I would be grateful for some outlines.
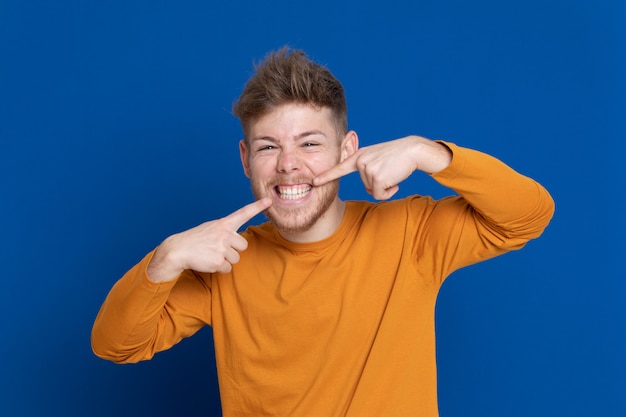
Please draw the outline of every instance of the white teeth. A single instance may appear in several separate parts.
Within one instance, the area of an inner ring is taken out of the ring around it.
[[[299,199],[303,197],[310,191],[312,187],[308,185],[301,185],[297,186],[291,186],[289,187],[285,186],[281,186],[277,187],[277,190],[281,199],[294,200]]]

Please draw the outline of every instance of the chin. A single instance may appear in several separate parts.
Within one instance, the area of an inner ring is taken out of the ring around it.
[[[292,234],[295,233],[302,233],[311,229],[319,219],[323,213],[318,214],[316,213],[307,216],[305,213],[292,212],[286,213],[281,213],[271,209],[267,211],[266,215],[276,228],[278,231]]]

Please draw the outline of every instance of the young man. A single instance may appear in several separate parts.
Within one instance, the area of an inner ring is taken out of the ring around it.
[[[114,285],[94,324],[92,342],[95,354],[120,363],[146,360],[209,324],[213,329],[223,416],[437,416],[434,316],[437,293],[444,279],[456,269],[519,248],[542,233],[554,211],[553,201],[543,187],[488,155],[454,145],[411,136],[359,149],[356,132],[348,131],[343,87],[328,70],[309,60],[303,52],[284,49],[268,56],[248,83],[234,108],[245,134],[239,146],[244,170],[251,182],[256,201],[221,219],[212,221],[168,238]],[[439,200],[418,196],[379,203],[343,201],[338,198],[338,178],[357,170],[366,188],[377,200],[387,200],[397,192],[399,184],[417,170],[430,174],[436,181],[457,191],[459,195]],[[239,234],[237,229],[263,210],[270,221]]]

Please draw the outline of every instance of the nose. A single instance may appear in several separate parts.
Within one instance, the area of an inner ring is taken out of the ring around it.
[[[299,170],[301,167],[301,161],[297,154],[293,151],[286,150],[282,150],[278,155],[277,166],[277,171],[283,173]]]

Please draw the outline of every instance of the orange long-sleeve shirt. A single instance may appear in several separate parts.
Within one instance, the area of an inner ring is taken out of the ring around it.
[[[269,223],[252,227],[243,232],[250,245],[230,274],[201,274],[186,270],[176,281],[158,284],[149,281],[146,272],[152,252],[115,284],[102,307],[94,325],[92,343],[95,354],[117,362],[134,362],[149,358],[209,324],[213,331],[223,416],[322,416],[326,417],[437,416],[434,312],[437,294],[443,280],[456,269],[523,246],[530,239],[540,236],[553,214],[554,206],[549,194],[536,182],[519,174],[491,156],[447,143],[454,156],[450,167],[432,177],[461,195],[437,200],[419,196],[382,203],[347,202],[345,216],[337,231],[325,240],[312,243],[295,243],[284,240]]]

